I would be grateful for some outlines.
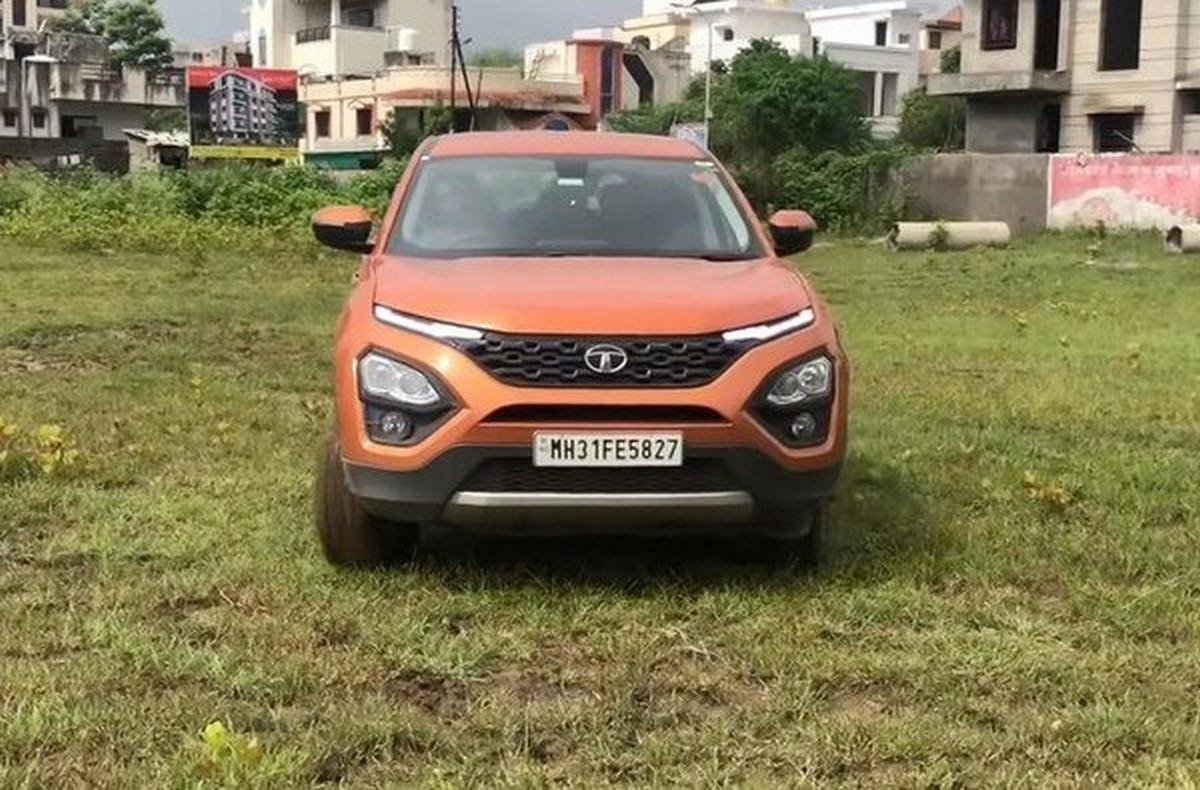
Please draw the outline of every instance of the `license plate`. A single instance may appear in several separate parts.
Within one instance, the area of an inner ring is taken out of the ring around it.
[[[538,467],[677,467],[683,465],[683,435],[676,432],[625,434],[603,433],[536,433],[534,440],[534,465]]]

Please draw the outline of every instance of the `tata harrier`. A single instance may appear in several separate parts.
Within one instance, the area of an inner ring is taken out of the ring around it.
[[[373,565],[411,555],[422,525],[518,535],[596,533],[641,534],[718,532],[781,557],[816,562],[829,533],[827,503],[835,490],[846,448],[849,370],[831,314],[787,258],[811,246],[816,225],[803,211],[780,211],[763,224],[720,163],[693,143],[663,137],[574,132],[457,134],[428,140],[415,154],[381,223],[356,206],[324,209],[313,220],[320,242],[364,255],[359,278],[341,316],[336,335],[336,424],[318,477],[317,523],[326,556],[337,565]]]

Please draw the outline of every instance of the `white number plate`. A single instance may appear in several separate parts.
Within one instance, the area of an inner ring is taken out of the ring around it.
[[[603,433],[536,433],[534,439],[534,465],[538,467],[677,467],[683,465],[683,435],[677,432],[625,434]]]

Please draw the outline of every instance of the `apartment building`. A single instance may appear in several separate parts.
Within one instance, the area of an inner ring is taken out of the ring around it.
[[[933,94],[963,96],[968,100],[967,149],[979,152],[1200,152],[1200,3],[1190,0],[966,0],[963,15],[962,74],[930,76],[929,89]]]
[[[253,143],[274,142],[278,123],[278,102],[275,91],[269,85],[246,74],[233,71],[225,71],[211,82],[209,96],[209,115],[213,135],[222,143]]]
[[[388,59],[400,57],[408,64],[444,65],[449,63],[449,40],[451,36],[451,0],[250,0],[245,12],[248,19],[249,44],[255,68],[295,69],[306,79],[374,74],[383,68]]]

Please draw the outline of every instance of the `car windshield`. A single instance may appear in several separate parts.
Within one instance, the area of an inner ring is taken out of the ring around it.
[[[420,257],[457,258],[475,256],[611,256],[690,257],[717,260],[738,260],[759,257],[758,243],[743,212],[714,163],[702,161],[628,158],[546,157],[499,157],[438,158],[422,163],[388,252]]]

